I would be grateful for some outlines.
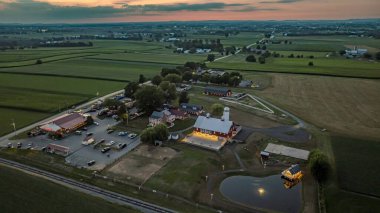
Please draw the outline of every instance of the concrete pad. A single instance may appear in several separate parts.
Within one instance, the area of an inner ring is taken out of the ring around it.
[[[270,143],[269,143],[265,149],[264,151],[271,153],[287,156],[300,159],[307,160],[309,155],[309,151],[285,146],[283,145],[278,145]]]

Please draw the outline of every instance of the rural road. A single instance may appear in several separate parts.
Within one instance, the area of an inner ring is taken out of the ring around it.
[[[63,111],[63,112],[56,114],[50,117],[35,123],[22,128],[15,131],[4,136],[0,137],[0,142],[1,142],[10,138],[15,135],[19,134],[26,131],[30,129],[32,129],[57,117],[63,115],[67,113],[67,111]],[[125,90],[120,90],[115,92],[114,92],[101,97],[99,97],[90,101],[85,103],[78,106],[73,109],[71,109],[72,111],[87,107],[95,103],[100,99],[105,99],[114,96],[123,92]]]
[[[26,173],[38,176],[49,180],[68,187],[72,188],[90,195],[99,197],[114,203],[131,206],[131,207],[146,213],[171,213],[175,211],[152,204],[133,198],[117,193],[99,188],[99,187],[94,186],[71,179],[39,169],[12,161],[0,158],[0,165],[2,165],[25,172]]]

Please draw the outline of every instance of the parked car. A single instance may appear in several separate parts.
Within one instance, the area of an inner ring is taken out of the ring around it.
[[[119,143],[117,146],[117,147],[119,150],[123,149],[128,145],[125,143]]]
[[[112,129],[110,129],[106,131],[108,132],[106,133],[110,134],[114,132],[114,130]]]
[[[78,130],[76,131],[75,132],[76,135],[81,135],[82,133],[82,131]]]
[[[105,142],[105,139],[101,139],[99,142],[99,144]]]
[[[12,148],[12,144],[10,143],[8,143],[7,146],[7,148]]]
[[[111,146],[115,144],[115,141],[111,141],[106,145]]]
[[[17,144],[17,148],[21,148],[22,147],[22,143],[20,142],[18,143]]]
[[[110,147],[106,147],[102,149],[101,152],[104,153],[108,152],[111,148]]]
[[[90,132],[85,134],[88,136],[94,135],[93,134],[93,132]]]
[[[94,122],[95,125],[98,126],[99,126],[99,123],[98,122]]]
[[[83,127],[82,129],[83,131],[87,131],[89,129],[87,127]]]
[[[128,135],[128,132],[122,132],[124,131],[120,132],[119,131],[118,136],[124,136]]]
[[[95,160],[92,160],[88,162],[87,165],[90,166],[94,165],[96,162]]]
[[[132,139],[136,137],[138,135],[134,133],[131,133],[127,136],[131,139]]]

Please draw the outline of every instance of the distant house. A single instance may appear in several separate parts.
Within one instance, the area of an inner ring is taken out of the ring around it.
[[[203,106],[193,104],[185,103],[181,103],[180,106],[179,110],[180,110],[189,114],[194,115],[199,115],[203,113],[204,112],[203,110]]]
[[[369,52],[368,51],[367,49],[363,49],[357,48],[355,45],[355,47],[352,51],[351,49],[345,50],[345,53],[346,57],[352,57],[361,56]]]
[[[183,120],[189,117],[188,113],[184,111],[182,111],[178,109],[171,109],[169,110],[171,114],[175,116],[175,119]]]
[[[240,87],[247,88],[252,86],[253,82],[254,81],[248,80],[242,80],[239,84],[238,86]]]
[[[231,96],[232,94],[232,93],[230,89],[223,87],[207,87],[204,89],[204,93],[208,95],[219,96],[224,96],[222,97]]]
[[[175,120],[175,115],[172,115],[169,110],[165,110],[161,111],[154,111],[149,118],[149,124],[153,126],[156,126],[158,124],[173,123]]]

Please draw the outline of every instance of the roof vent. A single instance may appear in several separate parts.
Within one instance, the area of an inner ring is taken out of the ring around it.
[[[206,116],[208,118],[210,118],[210,113],[207,113]]]

